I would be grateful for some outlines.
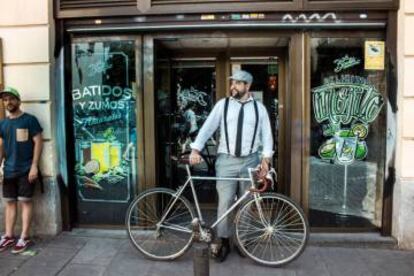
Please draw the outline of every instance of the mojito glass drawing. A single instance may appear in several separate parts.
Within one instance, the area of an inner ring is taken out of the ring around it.
[[[386,129],[385,122],[386,114],[384,106],[386,98],[386,76],[384,70],[365,70],[364,49],[366,39],[358,38],[312,38],[311,43],[312,62],[311,67],[311,126],[311,146],[309,196],[310,221],[313,226],[322,227],[330,227],[377,228],[381,226]]]

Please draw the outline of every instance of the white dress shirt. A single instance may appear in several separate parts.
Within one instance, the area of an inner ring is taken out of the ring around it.
[[[217,102],[199,132],[195,141],[191,144],[191,148],[200,151],[203,149],[206,142],[220,126],[220,138],[219,142],[218,153],[228,153],[225,134],[224,119],[224,114],[225,98]],[[258,109],[258,124],[255,142],[252,149],[252,153],[257,152],[260,145],[263,146],[262,154],[264,158],[271,158],[273,155],[273,139],[269,117],[265,106],[261,103],[256,101]],[[244,104],[244,114],[242,138],[241,156],[246,156],[250,154],[256,120],[253,98],[251,96]],[[239,113],[242,106],[240,102],[232,97],[230,97],[227,114],[227,123],[229,147],[231,155],[235,155],[235,151],[237,131],[237,125]]]

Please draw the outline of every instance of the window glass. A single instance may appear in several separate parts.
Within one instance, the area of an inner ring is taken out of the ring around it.
[[[94,41],[92,42],[81,42],[72,44],[72,106],[74,137],[74,148],[76,161],[75,168],[75,175],[79,205],[79,217],[81,223],[106,223],[111,224],[122,223],[126,206],[133,196],[133,188],[136,182],[136,143],[137,139],[135,106],[136,98],[134,87],[135,79],[135,60],[134,41]]]
[[[320,227],[360,227],[373,228],[381,226],[383,188],[383,178],[385,154],[386,123],[385,119],[384,96],[386,92],[384,64],[384,42],[377,39],[343,38],[313,38],[311,49],[312,56],[311,71],[311,143],[309,201],[311,226]]]

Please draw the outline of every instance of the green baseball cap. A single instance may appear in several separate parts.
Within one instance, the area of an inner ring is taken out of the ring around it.
[[[7,87],[1,91],[0,94],[1,99],[3,96],[3,95],[7,94],[11,95],[15,97],[19,100],[20,100],[20,95],[19,93],[15,88],[11,87]]]

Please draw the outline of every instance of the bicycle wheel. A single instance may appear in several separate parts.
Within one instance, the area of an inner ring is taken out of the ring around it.
[[[307,220],[302,210],[297,204],[287,197],[276,193],[265,193],[258,196],[257,200],[253,197],[241,206],[236,216],[235,222],[236,240],[241,251],[246,255],[258,263],[271,266],[280,266],[289,263],[299,256],[303,251],[306,245],[309,234],[309,228]]]
[[[126,214],[126,224],[128,235],[134,246],[148,258],[156,260],[173,260],[184,254],[191,244],[194,236],[191,225],[192,220],[195,216],[194,211],[187,199],[181,196],[177,198],[174,191],[166,188],[154,188],[146,191],[140,194],[130,205]],[[173,205],[174,199],[177,199]],[[165,219],[161,220],[165,215]]]

